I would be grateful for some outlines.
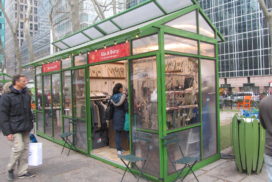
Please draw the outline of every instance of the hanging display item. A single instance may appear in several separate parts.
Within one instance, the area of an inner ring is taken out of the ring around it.
[[[129,42],[125,42],[125,43],[118,44],[110,47],[94,51],[90,52],[88,56],[88,62],[91,63],[100,62],[108,60],[120,58],[128,56],[130,56],[130,44]]]

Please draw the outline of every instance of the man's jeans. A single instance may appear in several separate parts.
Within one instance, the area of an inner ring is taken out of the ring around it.
[[[264,157],[264,159],[265,163],[268,176],[268,182],[272,182],[272,156],[269,156],[265,154]]]
[[[27,173],[28,165],[28,158],[29,152],[28,154],[29,142],[29,132],[26,132],[22,133],[17,133],[13,135],[14,139],[12,142],[12,147],[11,152],[10,161],[7,167],[7,171],[14,170],[17,161],[18,169],[18,175],[25,175],[23,174]]]

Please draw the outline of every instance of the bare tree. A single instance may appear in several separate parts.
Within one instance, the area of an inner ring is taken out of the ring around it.
[[[80,4],[80,0],[68,0],[68,3],[70,7],[70,18],[72,26],[72,32],[75,32],[79,30],[80,28],[80,19],[79,14],[80,6],[79,8]]]
[[[268,6],[266,5],[264,0],[258,0],[261,8],[263,12],[267,22],[269,29],[270,45],[270,57],[269,66],[271,69],[272,65],[272,11],[268,9]],[[272,0],[269,0],[270,4],[272,4]]]
[[[19,47],[19,42],[17,38],[17,33],[19,22],[19,14],[17,9],[17,15],[14,25],[11,21],[10,18],[7,14],[4,7],[3,6],[1,2],[0,4],[0,8],[4,16],[9,28],[11,32],[11,35],[13,40],[15,51],[15,72],[19,74],[23,71],[22,70],[21,66],[22,62],[21,53]]]
[[[27,10],[26,15],[24,19],[24,27],[25,39],[28,45],[28,52],[29,58],[28,62],[32,62],[34,59],[33,47],[32,36],[30,34],[30,20],[31,8],[31,4],[30,0],[27,0]]]

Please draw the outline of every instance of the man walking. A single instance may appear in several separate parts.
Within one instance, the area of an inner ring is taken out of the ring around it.
[[[28,80],[24,75],[15,75],[12,80],[12,84],[9,88],[10,92],[2,95],[0,102],[0,122],[3,134],[7,137],[8,140],[12,142],[12,146],[10,160],[7,167],[8,173],[8,180],[14,180],[14,170],[17,162],[18,170],[18,178],[31,177],[35,176],[28,172],[28,154],[29,138],[29,134],[33,127],[33,116],[31,110],[31,98],[28,92],[26,87]]]
[[[260,108],[259,115],[261,123],[264,129],[266,129],[266,136],[265,153],[264,158],[267,170],[269,182],[272,182],[272,109],[272,95],[271,95],[262,99],[260,104]]]

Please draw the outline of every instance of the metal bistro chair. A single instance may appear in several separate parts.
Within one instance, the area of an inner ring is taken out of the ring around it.
[[[169,158],[170,161],[172,165],[175,170],[176,174],[177,172],[178,174],[175,180],[173,181],[178,181],[180,176],[181,176],[184,170],[188,167],[189,169],[181,179],[182,182],[189,173],[191,171],[197,181],[199,182],[199,181],[194,172],[192,169],[199,159],[199,157],[195,157],[185,156],[182,150],[179,142],[180,142],[179,136],[175,134],[170,134],[172,135],[168,135],[162,138],[163,139],[163,143],[166,148],[167,148],[168,145],[177,145],[179,150],[181,154],[181,158],[178,159],[174,161]],[[180,169],[179,173],[176,167],[176,164],[180,164],[184,165],[182,169]]]
[[[59,135],[64,142],[63,147],[61,153],[62,154],[64,150],[65,146],[68,146],[69,150],[67,154],[68,157],[71,149],[76,149],[73,144],[73,142],[68,138],[72,136],[73,138],[75,134],[72,130],[72,132],[68,131],[70,132],[65,132]],[[70,119],[69,123],[73,125],[74,125],[74,119]]]
[[[123,174],[121,181],[122,182],[124,178],[127,171],[129,171],[137,180],[137,182],[139,181],[140,177],[144,177],[143,170],[149,158],[150,151],[153,147],[152,146],[152,135],[147,133],[139,132],[137,132],[137,135],[133,137],[134,142],[144,142],[147,150],[145,157],[140,157],[133,154],[123,155],[118,155],[118,156],[122,162],[123,162],[126,167],[126,168]],[[139,170],[140,174],[141,175],[136,176],[131,169],[133,165],[135,167]],[[137,164],[138,162],[142,162],[142,167],[138,167]]]

